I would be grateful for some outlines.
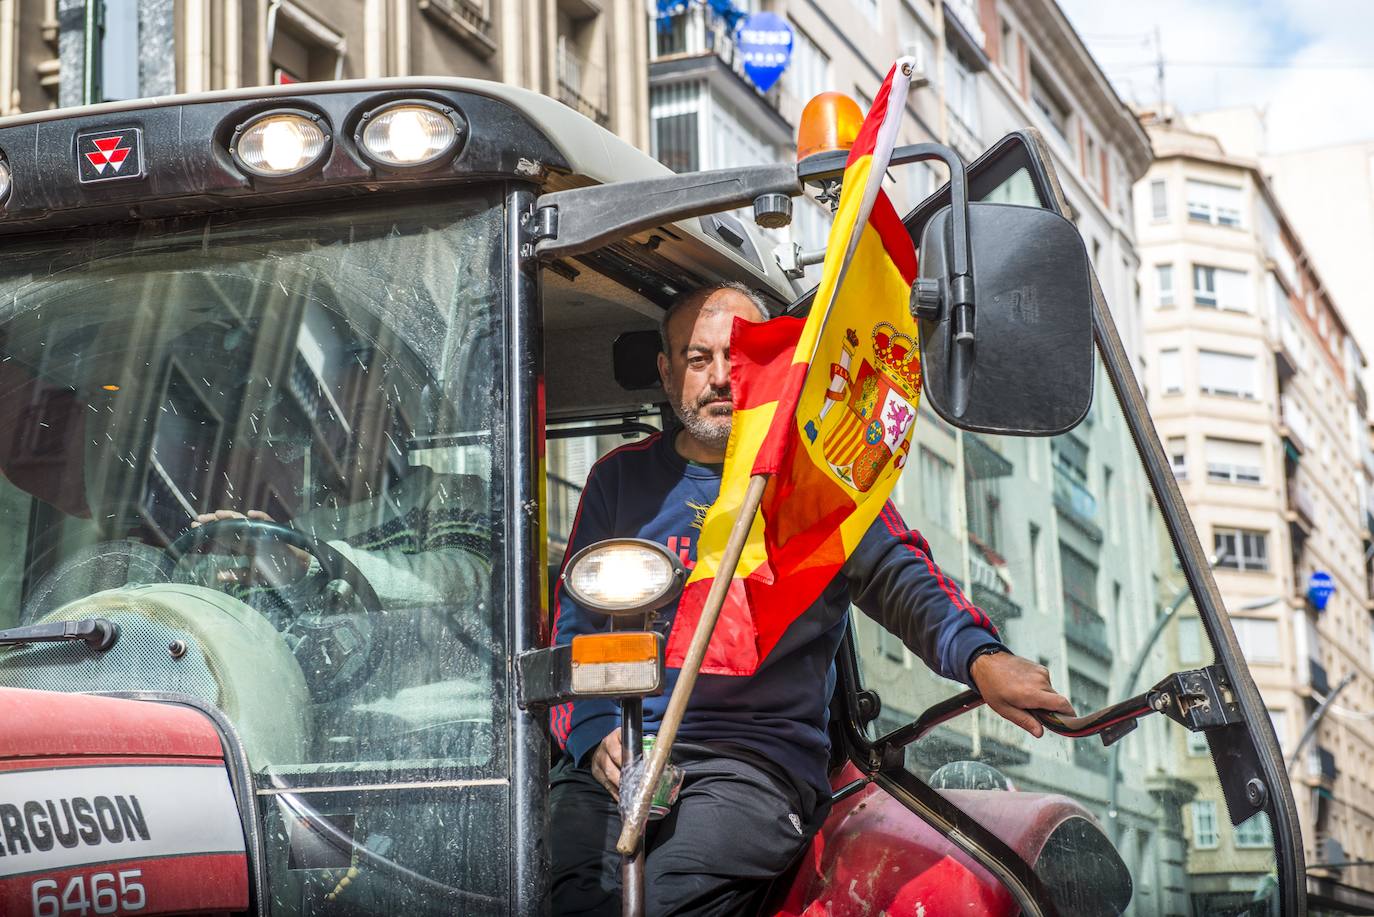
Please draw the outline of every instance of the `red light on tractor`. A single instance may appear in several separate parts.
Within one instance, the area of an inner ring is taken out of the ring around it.
[[[847,150],[853,146],[862,123],[864,115],[857,102],[840,92],[828,91],[815,96],[806,105],[800,118],[797,143],[797,158],[800,162],[813,154],[836,150]]]

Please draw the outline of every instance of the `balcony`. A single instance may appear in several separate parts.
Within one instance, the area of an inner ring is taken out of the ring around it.
[[[781,95],[781,86],[774,86],[766,94],[760,93],[744,72],[744,56],[734,42],[733,23],[717,13],[703,0],[687,0],[685,8],[656,17],[651,24],[650,51],[650,86],[706,84],[712,93],[724,99],[745,118],[748,129],[768,143],[789,148],[795,143],[795,132],[792,125],[778,112]],[[708,162],[703,168],[715,167]]]
[[[973,603],[985,612],[999,632],[1003,632],[1008,621],[1022,617],[1022,608],[1003,593],[982,586],[975,581],[971,590],[971,596]]]
[[[1094,608],[1068,594],[1064,594],[1065,618],[1064,624],[1066,637],[1069,643],[1104,662],[1110,663],[1113,657],[1107,634],[1107,622]]]
[[[1285,514],[1287,521],[1299,525],[1309,534],[1315,523],[1315,509],[1311,496],[1307,489],[1302,483],[1290,478],[1287,483],[1288,501],[1288,508]]]
[[[489,57],[496,52],[497,46],[491,35],[492,25],[486,0],[420,0],[418,8],[432,21],[455,38],[482,56]]]
[[[1055,475],[1053,487],[1053,501],[1056,508],[1065,519],[1074,525],[1096,542],[1102,542],[1102,531],[1097,522],[1098,511],[1096,498],[1088,488],[1062,467],[1058,463],[1055,467]]]
[[[1296,449],[1299,454],[1305,451],[1307,444],[1311,442],[1309,424],[1305,411],[1290,396],[1286,395],[1280,398],[1281,410],[1280,422],[1281,428],[1281,433]]]
[[[609,124],[608,98],[609,94],[607,77],[605,69],[577,54],[567,36],[559,36],[557,51],[558,100],[604,127]]]
[[[1301,365],[1300,357],[1301,347],[1297,335],[1290,322],[1286,321],[1280,324],[1278,341],[1274,343],[1273,349],[1280,388],[1299,372]]]

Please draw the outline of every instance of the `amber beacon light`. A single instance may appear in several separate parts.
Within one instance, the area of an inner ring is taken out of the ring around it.
[[[863,120],[863,112],[854,100],[840,92],[828,91],[815,96],[806,105],[800,119],[797,142],[797,158],[799,162],[814,154],[837,150],[846,150],[852,147],[856,139]]]

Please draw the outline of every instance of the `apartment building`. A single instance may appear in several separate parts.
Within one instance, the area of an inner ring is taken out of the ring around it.
[[[1374,631],[1369,612],[1367,496],[1369,483],[1365,390],[1360,378],[1366,359],[1254,158],[1231,154],[1222,140],[1187,119],[1146,115],[1156,160],[1134,191],[1144,286],[1148,404],[1201,537],[1214,551],[1215,574],[1238,638],[1267,704],[1292,774],[1316,896],[1374,901],[1369,870],[1341,865],[1374,857],[1374,723],[1351,712],[1374,710]],[[1187,864],[1194,888],[1222,888],[1259,839],[1216,822],[1217,801],[1200,797],[1190,803],[1190,831],[1217,835],[1212,851],[1197,850]],[[1299,741],[1322,700],[1353,674],[1334,708],[1319,721],[1311,742],[1299,750]],[[1320,611],[1309,595],[1309,583],[1319,570],[1332,578],[1336,591]]]
[[[37,0],[0,5],[0,114],[80,104],[92,89],[94,101],[303,81],[421,75],[463,76],[509,82],[556,97],[634,144],[647,148],[647,8],[642,0],[183,0]],[[84,72],[88,16],[96,16],[97,64],[89,85]]]
[[[663,5],[651,33],[650,87],[653,154],[678,172],[784,160],[794,156],[797,120],[806,101],[819,92],[838,89],[867,107],[892,60],[906,53],[916,57],[918,74],[900,137],[901,142],[942,141],[970,160],[1011,129],[1033,125],[1049,138],[1056,169],[1130,348],[1138,343],[1136,267],[1129,188],[1148,163],[1148,141],[1052,0],[828,0],[733,0],[740,15],[765,9],[786,19],[794,33],[791,63],[775,87],[762,94],[749,82],[733,38],[735,22],[705,0],[681,0]],[[942,167],[922,164],[895,169],[889,191],[900,210],[915,204],[943,181]],[[829,224],[828,210],[814,201],[798,202],[790,233],[777,236],[809,250],[822,247]]]

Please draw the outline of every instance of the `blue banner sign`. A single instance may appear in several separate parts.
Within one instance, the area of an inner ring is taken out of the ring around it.
[[[1325,610],[1331,596],[1335,590],[1334,583],[1329,573],[1322,571],[1314,571],[1310,576],[1307,591],[1307,596],[1312,605],[1320,612]]]
[[[794,40],[793,30],[783,18],[771,12],[758,12],[750,15],[740,23],[735,33],[737,49],[742,57],[745,72],[750,81],[762,92],[766,92],[773,87],[789,64]]]

